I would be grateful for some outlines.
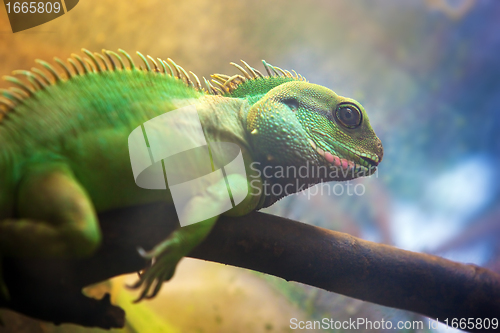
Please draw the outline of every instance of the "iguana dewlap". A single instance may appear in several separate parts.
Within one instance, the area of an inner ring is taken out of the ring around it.
[[[96,213],[104,210],[158,201],[173,203],[172,189],[151,189],[139,187],[132,169],[128,140],[132,132],[147,122],[168,112],[194,106],[208,145],[222,142],[239,146],[247,177],[225,174],[225,181],[211,185],[208,197],[194,196],[185,206],[185,213],[194,215],[205,210],[224,211],[222,207],[230,184],[233,207],[224,214],[242,215],[272,204],[282,197],[321,182],[335,180],[347,180],[372,174],[384,155],[382,145],[372,129],[363,107],[354,100],[339,96],[327,88],[309,83],[301,76],[263,62],[267,76],[243,62],[243,67],[234,64],[243,74],[230,76],[215,74],[211,83],[203,78],[204,86],[192,72],[192,77],[172,61],[155,60],[138,53],[144,63],[138,68],[127,53],[121,50],[122,56],[110,51],[103,51],[103,55],[85,50],[86,58],[73,54],[67,63],[55,59],[61,70],[57,70],[46,62],[38,61],[46,70],[16,71],[17,77],[3,77],[16,86],[3,91],[0,105],[0,256],[83,257],[92,254],[102,240]],[[203,221],[180,228],[151,251],[143,254],[146,258],[156,258],[134,287],[143,287],[141,298],[155,297],[163,282],[172,277],[177,263],[208,234],[217,219],[217,215]],[[163,167],[177,171],[179,179],[188,179],[207,156],[207,149],[193,152],[169,166],[167,159],[161,161]],[[177,133],[181,133],[179,140],[190,140],[194,124],[180,118],[165,132],[175,140]],[[0,297],[8,297],[8,291],[3,282],[0,264]],[[309,171],[305,177],[288,171],[302,167]],[[218,168],[212,163],[212,171]]]

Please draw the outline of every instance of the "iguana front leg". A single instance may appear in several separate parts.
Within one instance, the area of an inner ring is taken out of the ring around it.
[[[210,232],[218,219],[218,215],[206,220],[177,229],[164,241],[154,247],[151,251],[146,252],[140,248],[139,252],[146,259],[153,260],[153,264],[145,270],[138,281],[130,287],[135,289],[144,288],[135,303],[145,298],[149,299],[155,297],[159,291],[163,282],[171,279],[174,274],[176,266],[180,260],[191,252]],[[209,187],[207,192],[211,195],[205,195],[193,196],[193,198],[186,206],[187,213],[195,215],[201,210],[209,208],[212,211],[224,211],[219,208],[224,207],[224,199],[228,194],[227,182],[223,179],[221,181]],[[249,194],[249,185],[246,178],[237,174],[227,175],[227,180],[231,185],[232,197],[246,197],[241,204],[226,212],[235,215],[241,215],[246,213],[245,210],[249,203],[255,201],[255,197]]]
[[[149,299],[155,297],[159,291],[163,282],[172,278],[174,274],[178,262],[203,240],[208,234],[217,220],[218,216],[201,222],[180,228],[176,230],[164,241],[156,246],[149,252],[139,249],[140,254],[146,259],[154,260],[153,266],[148,267],[135,284],[129,287],[136,289],[143,287],[141,294],[135,302],[138,302],[144,298]]]
[[[15,200],[16,206],[16,218],[11,218],[0,221],[0,258],[4,256],[53,257],[82,257],[90,255],[100,243],[101,235],[95,211],[87,193],[74,177],[68,167],[60,163],[40,163],[27,167],[19,185]],[[8,298],[8,294],[0,272],[0,290],[4,298]]]

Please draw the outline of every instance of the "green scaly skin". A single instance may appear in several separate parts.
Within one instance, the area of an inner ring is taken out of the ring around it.
[[[265,76],[245,63],[245,69],[238,67],[244,75],[226,76],[215,73],[213,83],[204,88],[190,80],[183,69],[172,62],[160,62],[162,70],[154,62],[154,70],[140,53],[146,68],[138,69],[125,52],[121,51],[131,63],[128,69],[116,53],[104,51],[109,60],[104,63],[85,50],[97,71],[93,71],[77,56],[73,71],[62,65],[66,78],[54,73],[54,80],[25,72],[30,84],[7,78],[19,87],[3,91],[3,117],[0,124],[0,256],[57,257],[83,257],[91,255],[102,240],[96,213],[110,209],[159,201],[172,202],[170,191],[142,189],[136,185],[132,172],[127,142],[128,137],[135,128],[155,117],[184,106],[195,105],[208,142],[230,142],[238,145],[242,152],[248,179],[235,179],[238,189],[249,193],[244,200],[225,214],[239,216],[270,205],[284,196],[324,181],[351,179],[372,174],[383,156],[382,145],[372,129],[362,106],[354,100],[339,96],[327,88],[306,82],[303,78],[263,62],[270,76]],[[163,281],[171,278],[179,260],[193,249],[210,231],[218,216],[178,229],[170,237],[150,251],[142,253],[145,258],[155,258],[154,264],[146,269],[133,288],[143,288],[139,299],[155,297]],[[300,178],[294,175],[280,176],[265,171],[282,167],[322,168],[329,171]],[[214,187],[211,202],[192,200],[193,207],[216,207],[219,203],[218,193],[227,193],[226,183]],[[188,176],[201,157],[193,153],[178,172]],[[275,183],[287,188],[286,193],[276,195],[264,190]],[[0,297],[9,298],[8,291],[3,282],[0,264]],[[46,69],[54,71],[48,64],[40,62]],[[188,132],[191,124],[182,124]]]

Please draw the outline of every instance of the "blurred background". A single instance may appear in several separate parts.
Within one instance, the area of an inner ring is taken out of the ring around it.
[[[0,10],[0,74],[5,75],[16,69],[31,69],[36,58],[51,60],[54,55],[64,59],[84,47],[94,51],[123,48],[132,54],[137,50],[154,57],[171,58],[186,69],[206,77],[213,73],[237,74],[229,62],[242,59],[261,70],[260,59],[285,69],[294,69],[311,82],[329,87],[340,95],[355,98],[363,104],[369,115],[372,126],[384,144],[385,154],[377,175],[356,181],[364,190],[362,195],[323,193],[313,190],[285,198],[265,211],[303,222],[351,234],[357,237],[414,251],[431,253],[464,263],[474,263],[500,273],[500,193],[497,167],[500,163],[500,33],[500,2],[493,0],[412,0],[334,0],[288,1],[242,0],[221,1],[199,0],[173,1],[147,0],[139,1],[81,0],[75,8],[61,17],[38,27],[12,34],[4,6]],[[250,271],[203,261],[184,259],[172,281],[164,285],[161,295],[154,300],[131,305],[132,295],[122,286],[135,280],[137,276],[123,276],[88,289],[87,293],[98,296],[111,289],[114,300],[127,310],[127,328],[115,332],[290,332],[290,318],[305,320],[364,318],[371,320],[426,320],[415,314],[372,304]],[[29,319],[7,311],[0,311],[7,324],[0,332],[99,332],[70,325],[55,326]],[[0,87],[10,86],[2,81]]]

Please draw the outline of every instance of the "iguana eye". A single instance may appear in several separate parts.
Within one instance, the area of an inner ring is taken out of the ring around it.
[[[358,127],[361,123],[362,118],[361,113],[354,105],[340,105],[337,109],[335,115],[337,120],[344,126],[348,128],[354,128]]]

